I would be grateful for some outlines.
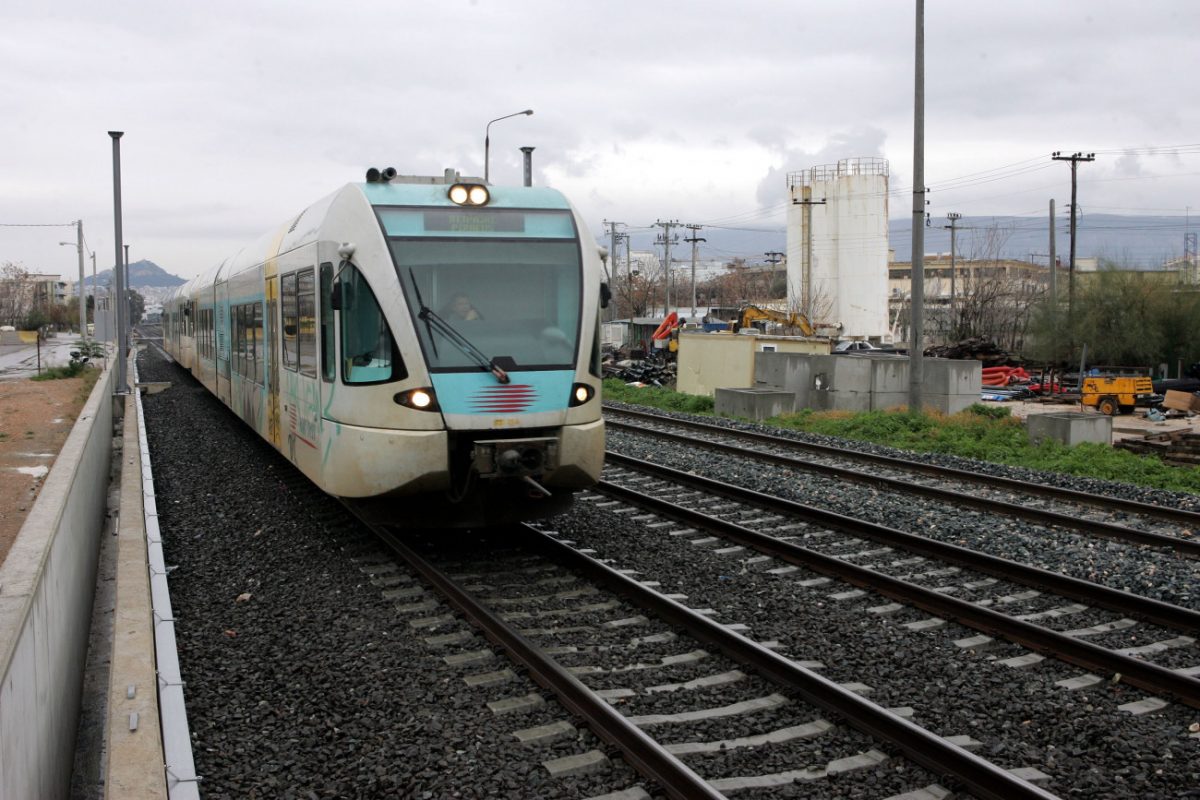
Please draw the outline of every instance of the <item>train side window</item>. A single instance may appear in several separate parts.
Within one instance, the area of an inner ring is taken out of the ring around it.
[[[299,371],[304,375],[316,378],[317,372],[316,320],[314,272],[311,267],[297,273],[298,284],[297,289],[298,319],[298,355]]]
[[[341,298],[340,313],[340,329],[342,340],[342,380],[348,384],[361,384],[380,383],[405,379],[408,374],[384,315],[367,281],[353,265],[347,265],[341,272],[339,280]]]
[[[323,381],[330,382],[334,380],[336,364],[335,359],[335,331],[333,319],[332,294],[333,263],[326,262],[320,265],[320,277],[319,296],[321,300],[320,318],[321,342],[321,368]]]
[[[257,383],[262,385],[263,377],[262,359],[263,355],[261,343],[263,339],[263,307],[261,302],[255,302],[249,308],[249,327],[248,331],[252,378]]]
[[[239,305],[233,307],[232,317],[234,330],[233,343],[233,369],[238,375],[246,376],[245,357],[245,321],[244,306]]]
[[[295,372],[298,366],[298,329],[299,325],[297,299],[297,274],[293,273],[282,277],[281,284],[282,344],[281,350],[284,367]]]

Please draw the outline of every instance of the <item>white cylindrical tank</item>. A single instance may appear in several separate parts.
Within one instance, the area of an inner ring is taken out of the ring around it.
[[[880,158],[854,158],[789,174],[787,233],[789,306],[806,314],[813,323],[840,327],[840,336],[885,339],[888,334],[888,161]]]

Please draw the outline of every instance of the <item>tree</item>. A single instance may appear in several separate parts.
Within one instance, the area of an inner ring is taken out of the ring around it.
[[[143,296],[135,290],[127,289],[128,294],[130,314],[130,324],[135,324],[140,321],[144,313],[145,305],[145,300]]]
[[[0,266],[0,325],[23,326],[26,318],[32,308],[32,293],[28,278],[28,271],[18,264],[7,262]]]
[[[1028,353],[1036,358],[1070,367],[1077,366],[1082,346],[1087,346],[1087,363],[1093,365],[1146,367],[1153,369],[1164,363],[1174,373],[1180,363],[1185,367],[1200,359],[1200,294],[1193,287],[1177,285],[1166,273],[1129,270],[1107,259],[1098,273],[1077,275],[1075,308],[1070,330],[1064,297],[1055,308],[1046,300],[1038,305],[1031,328],[1032,343]]]

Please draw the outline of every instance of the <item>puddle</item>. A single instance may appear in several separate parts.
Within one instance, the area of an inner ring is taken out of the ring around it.
[[[14,468],[17,472],[37,478],[43,478],[49,473],[49,467],[42,465],[38,466],[30,467],[22,467]]]

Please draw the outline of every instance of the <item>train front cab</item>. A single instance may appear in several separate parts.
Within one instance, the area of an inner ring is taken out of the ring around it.
[[[596,483],[603,463],[603,425],[599,412],[598,311],[600,269],[594,243],[583,242],[573,211],[557,191],[510,189],[511,199],[487,209],[429,208],[440,199],[445,206],[446,187],[366,187],[387,241],[389,287],[401,290],[387,309],[408,309],[403,318],[392,320],[409,375],[390,397],[414,419],[428,419],[438,434],[426,454],[438,449],[445,472],[425,477],[422,491],[435,479],[444,508],[435,512],[441,520],[473,525],[547,514],[565,507],[574,491]],[[339,365],[351,372],[376,369],[373,359],[355,353],[352,337],[369,342],[377,337],[367,324],[356,334],[342,322]],[[359,290],[345,282],[335,295],[342,315]],[[385,509],[394,498],[381,498],[371,505]],[[383,275],[369,273],[376,286],[385,283]],[[432,497],[421,500],[428,509],[438,509]],[[354,259],[364,264],[380,262],[372,258]]]

